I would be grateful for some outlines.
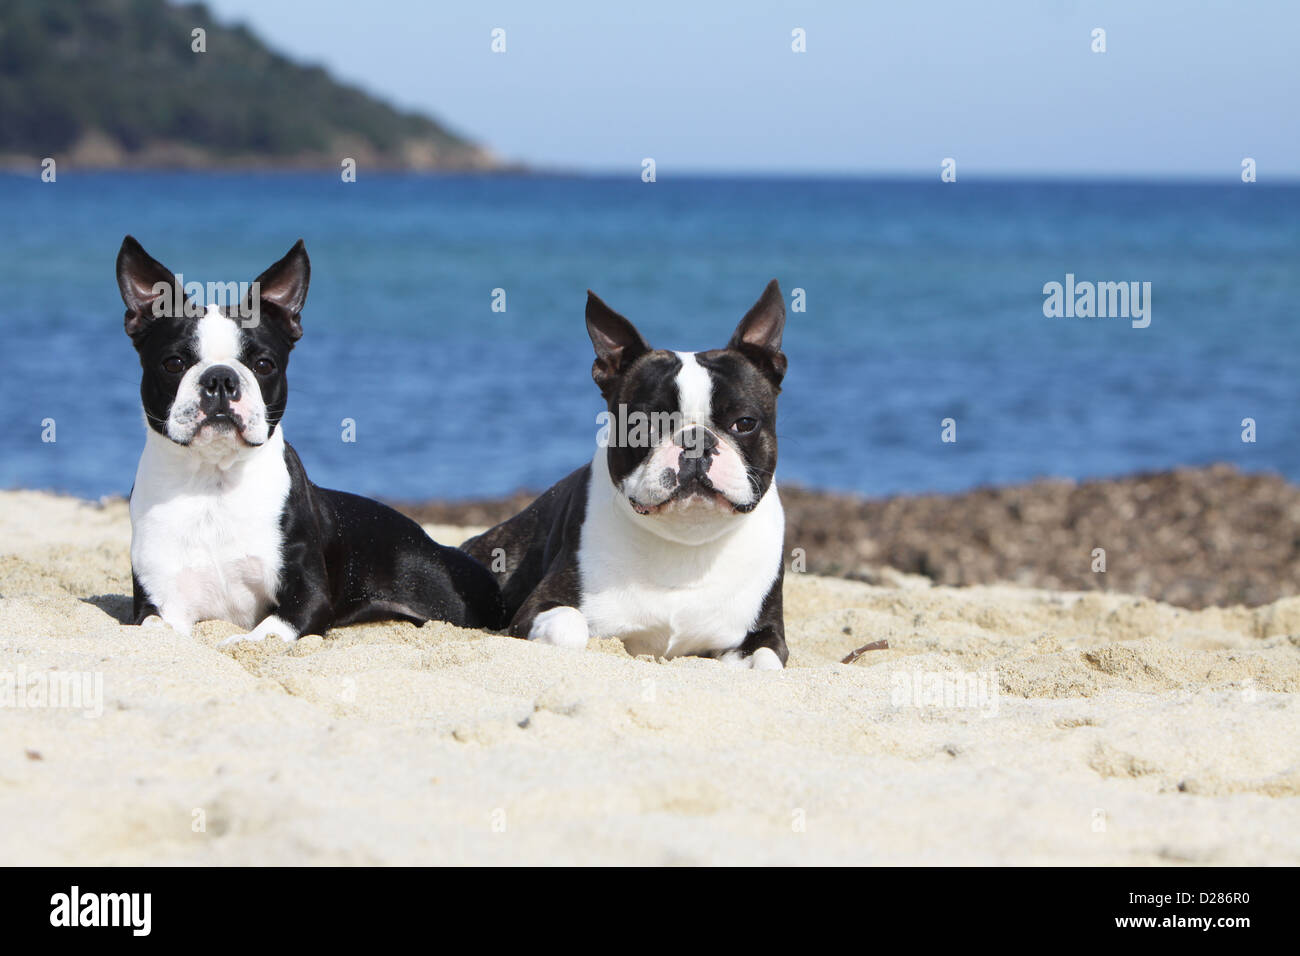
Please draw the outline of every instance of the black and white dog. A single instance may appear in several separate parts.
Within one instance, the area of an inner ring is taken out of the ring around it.
[[[512,635],[568,647],[584,647],[590,635],[620,638],[631,654],[710,656],[758,669],[781,669],[787,660],[782,611],[784,515],[772,474],[777,460],[776,404],[787,362],[780,349],[786,309],[775,279],[739,325],[726,348],[696,353],[653,350],[630,322],[589,292],[585,320],[596,354],[592,375],[607,403],[606,430],[591,461],[551,488],[520,514],[462,545],[470,554],[498,574]]]
[[[199,620],[223,619],[250,630],[223,643],[278,637],[290,643],[305,633],[323,634],[328,627],[377,619],[440,620],[471,627],[496,627],[503,623],[500,593],[491,574],[462,552],[435,544],[415,522],[370,499],[314,486],[278,426],[287,401],[286,369],[290,351],[302,333],[300,314],[308,291],[310,265],[302,240],[260,276],[239,306],[189,308],[172,273],[127,235],[117,256],[117,279],[126,308],[125,327],[139,355],[146,439],[130,500],[135,624],[162,622],[187,635]]]

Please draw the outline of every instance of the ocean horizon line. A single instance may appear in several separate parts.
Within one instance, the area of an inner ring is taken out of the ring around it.
[[[1238,175],[1227,172],[1219,178],[1210,174],[1094,173],[1065,173],[963,172],[955,183],[982,185],[1109,185],[1180,188],[1202,186],[1248,186],[1267,189],[1291,189],[1300,187],[1300,174],[1283,174],[1243,184]],[[662,177],[664,182],[802,183],[837,183],[905,185],[955,185],[940,180],[937,169],[932,175],[913,172],[804,171],[800,170],[729,171],[704,169],[683,169]],[[361,169],[364,178],[396,181],[407,180],[499,180],[504,181],[565,180],[599,182],[639,178],[639,167],[631,166],[626,170],[584,170],[510,167],[497,169],[467,170],[396,169],[392,168]],[[209,179],[285,178],[306,179],[337,176],[339,170],[332,167],[251,166],[166,167],[132,166],[79,168],[74,165],[68,169],[75,178],[118,178],[159,177]],[[29,170],[11,166],[0,168],[0,179],[41,181],[41,166],[35,165]]]

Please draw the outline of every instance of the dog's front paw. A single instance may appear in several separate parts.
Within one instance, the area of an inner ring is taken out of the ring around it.
[[[225,647],[244,642],[259,642],[271,637],[276,637],[288,644],[294,643],[298,637],[296,630],[289,624],[276,616],[272,615],[263,620],[253,631],[243,634],[234,635],[219,642],[219,647]]]
[[[582,649],[586,647],[589,635],[588,626],[585,618],[577,608],[562,606],[549,609],[539,614],[534,618],[528,636],[528,640],[571,649]]]
[[[170,630],[182,636],[187,637],[191,636],[192,628],[190,624],[183,620],[168,620],[157,614],[153,614],[141,621],[139,627],[150,630]]]
[[[765,647],[760,647],[752,655],[744,655],[738,650],[731,650],[722,655],[720,660],[730,665],[743,668],[768,671],[785,669],[778,655],[772,649]]]

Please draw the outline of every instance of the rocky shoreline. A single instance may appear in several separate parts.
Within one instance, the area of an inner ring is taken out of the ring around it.
[[[781,492],[787,516],[787,555],[800,548],[806,571],[875,583],[887,580],[885,569],[924,576],[939,585],[960,586],[1001,583],[1056,590],[1095,590],[1135,594],[1191,609],[1241,604],[1254,607],[1300,593],[1300,489],[1276,474],[1246,474],[1226,464],[1079,482],[1051,479],[949,495],[923,495],[870,499],[783,485]],[[533,500],[534,494],[522,492],[496,499],[398,504],[400,509],[427,524],[487,526],[512,515]],[[1105,550],[1105,573],[1095,570],[1097,548]]]

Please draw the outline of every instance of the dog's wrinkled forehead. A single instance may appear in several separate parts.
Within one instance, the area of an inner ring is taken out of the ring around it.
[[[719,412],[725,412],[728,408],[742,404],[753,404],[765,411],[774,411],[779,390],[759,367],[744,354],[729,348],[696,353],[696,363],[708,372],[712,387],[712,407]]]
[[[266,352],[287,357],[292,345],[275,325],[242,316],[236,307],[228,306],[223,308],[211,308],[197,323],[195,334],[199,347],[199,358],[203,361],[227,361],[256,352]]]
[[[678,378],[682,369],[682,360],[676,353],[657,349],[641,357],[622,380],[616,397],[617,402],[631,409],[663,411],[677,411],[679,404]]]
[[[615,399],[630,409],[680,412],[693,420],[703,420],[740,405],[753,405],[765,412],[774,411],[778,390],[765,373],[744,354],[731,349],[719,349],[698,353],[677,353],[661,350],[652,351],[639,359],[625,377]]]

